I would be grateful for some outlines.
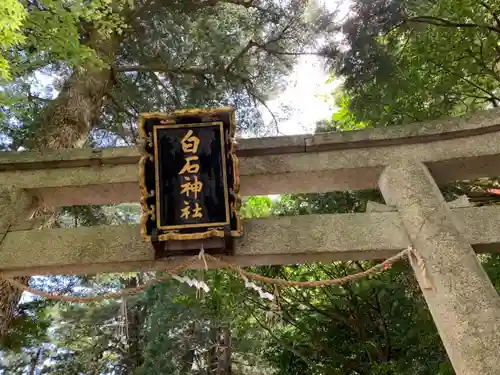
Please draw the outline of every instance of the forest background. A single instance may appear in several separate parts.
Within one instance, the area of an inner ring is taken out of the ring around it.
[[[303,0],[4,0],[0,2],[0,148],[5,151],[134,145],[137,140],[137,113],[178,108],[229,106],[237,108],[238,136],[273,135],[283,131],[280,126],[294,122],[293,108],[276,105],[300,59],[310,55],[318,60],[335,88],[321,99],[334,109],[329,117],[305,125],[317,131],[348,131],[369,127],[396,126],[500,106],[500,3],[495,0],[354,0],[333,5]],[[208,374],[213,365],[215,338],[221,332],[231,339],[231,362],[226,370],[235,375],[277,374],[282,375],[445,375],[454,374],[409,265],[401,262],[377,277],[359,280],[346,285],[312,289],[263,287],[277,297],[271,303],[245,287],[240,277],[222,270],[191,272],[191,276],[204,279],[212,290],[203,294],[175,280],[160,283],[127,300],[84,304],[68,304],[25,296],[0,279],[1,374],[103,375],[112,374]],[[383,202],[378,191],[247,197],[241,214],[246,218],[329,213],[364,212],[367,200]],[[158,275],[154,273],[18,278],[22,282],[48,291],[81,295],[137,286]],[[35,215],[43,218],[45,227],[71,227],[138,222],[139,204],[120,205],[39,210]],[[322,264],[259,267],[253,271],[290,280],[308,280],[340,277],[367,268],[372,262],[339,262]],[[499,185],[497,179],[458,182],[442,188],[447,199]],[[496,255],[481,255],[481,260],[496,287],[500,289],[500,258]]]

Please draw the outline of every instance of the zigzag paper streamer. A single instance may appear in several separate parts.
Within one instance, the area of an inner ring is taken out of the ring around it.
[[[172,278],[182,283],[184,283],[190,286],[190,287],[194,287],[199,290],[204,290],[207,294],[210,290],[210,289],[208,285],[202,281],[199,281],[195,279],[188,279],[190,278],[184,276],[180,277],[176,275],[172,275]]]
[[[246,288],[252,289],[257,292],[262,299],[267,299],[273,301],[274,299],[274,295],[270,293],[263,291],[263,289],[254,283],[253,282],[249,282],[247,278],[243,277],[243,278],[245,285]]]

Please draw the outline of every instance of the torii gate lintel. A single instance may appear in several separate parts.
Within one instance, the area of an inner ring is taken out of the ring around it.
[[[433,289],[423,291],[457,375],[497,375],[500,367],[500,299],[473,252],[500,249],[500,207],[463,207],[450,210],[435,183],[500,175],[500,109],[462,117],[409,126],[341,133],[240,141],[241,195],[334,191],[348,189],[380,188],[386,200],[397,211],[340,215],[317,215],[273,218],[245,223],[245,236],[238,241],[232,261],[241,265],[281,264],[322,260],[377,259],[392,255],[411,245],[423,256]],[[145,269],[160,269],[179,260],[155,261],[150,244],[144,242],[135,226],[116,226],[31,230],[22,219],[30,214],[34,203],[53,206],[138,202],[139,197],[137,173],[138,152],[133,147],[107,150],[63,150],[43,152],[6,153],[0,156],[0,275],[7,276],[29,274],[115,272]]]

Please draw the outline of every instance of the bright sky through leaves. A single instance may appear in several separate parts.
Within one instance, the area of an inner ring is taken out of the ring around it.
[[[283,121],[279,121],[279,133],[286,135],[302,134],[314,132],[316,121],[330,118],[335,110],[334,105],[330,97],[327,101],[322,97],[331,93],[341,83],[337,80],[328,84],[327,82],[329,75],[325,70],[321,58],[314,56],[302,56],[299,61],[293,73],[289,78],[289,82],[286,90],[275,99],[269,102],[269,106],[272,111],[280,112],[280,107],[285,106],[291,110],[289,118]],[[350,1],[328,0],[319,1],[331,12],[338,11],[337,18],[343,18],[347,12]],[[271,114],[264,109],[263,114],[267,122],[272,122]]]

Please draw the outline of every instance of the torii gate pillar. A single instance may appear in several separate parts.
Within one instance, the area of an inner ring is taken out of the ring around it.
[[[500,370],[500,299],[486,273],[479,262],[473,249],[462,237],[459,230],[460,223],[454,218],[439,189],[426,166],[420,162],[402,159],[386,167],[379,180],[379,187],[387,203],[396,207],[413,245],[424,259],[431,288],[426,290],[421,270],[415,265],[414,270],[444,345],[457,375],[497,375]]]
[[[25,191],[11,187],[0,186],[0,243],[2,242],[10,228],[16,221],[23,220],[29,215],[34,203],[33,197]],[[18,290],[5,280],[0,277],[0,293],[3,297],[7,296],[7,298],[3,298],[3,302],[7,305],[14,299],[14,305],[18,303],[19,294],[13,293]],[[12,318],[12,311],[3,307],[0,311],[0,337],[4,336],[8,327],[7,326],[10,322]],[[19,248],[19,253],[31,250]],[[31,256],[36,256],[36,252]]]

